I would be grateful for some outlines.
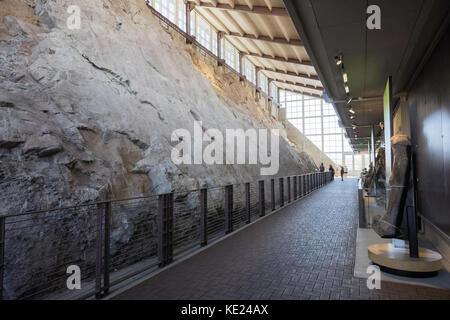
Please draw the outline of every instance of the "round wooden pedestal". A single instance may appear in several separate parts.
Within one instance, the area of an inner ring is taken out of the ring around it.
[[[401,248],[396,248],[390,243],[386,243],[382,244],[374,244],[368,247],[368,257],[373,263],[379,266],[382,271],[408,277],[428,277],[436,275],[437,273],[442,267],[441,261],[442,257],[439,253],[425,248],[419,248],[419,258],[411,258],[409,255],[409,249]]]

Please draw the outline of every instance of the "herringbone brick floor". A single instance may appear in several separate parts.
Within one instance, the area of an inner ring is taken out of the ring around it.
[[[357,184],[355,179],[348,179],[343,182],[336,180],[296,203],[258,222],[244,230],[235,234],[214,246],[120,294],[114,299],[450,299],[450,291],[388,282],[382,282],[380,290],[369,290],[366,285],[366,280],[353,277],[358,207],[357,198]]]

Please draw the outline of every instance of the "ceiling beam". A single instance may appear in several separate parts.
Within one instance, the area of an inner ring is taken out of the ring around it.
[[[199,1],[189,0],[187,1],[197,3],[197,7],[202,7],[220,10],[226,10],[242,12],[259,14],[275,16],[284,16],[289,17],[289,13],[285,8],[277,7],[272,7],[271,11],[268,7],[262,6],[254,6],[251,8],[247,5],[241,5],[235,4],[234,7],[228,4],[217,3],[216,7],[211,3]]]
[[[317,86],[317,87],[311,85],[300,83],[284,80],[273,78],[268,78],[268,80],[270,80],[274,82],[282,83],[286,84],[300,87],[313,90],[323,91],[323,89],[321,86]]]
[[[291,76],[306,79],[320,81],[319,77],[315,75],[310,75],[302,73],[297,73],[290,71],[286,71],[275,69],[265,68],[260,69],[263,71],[264,71]]]
[[[244,34],[242,35],[238,33],[230,32],[232,33],[228,34],[230,36],[247,38],[249,39],[265,41],[275,43],[288,45],[299,46],[303,47],[303,43],[301,40],[297,39],[292,39],[288,40],[284,38],[275,37],[273,38],[266,36],[261,35],[257,37],[253,35],[249,34]]]
[[[245,55],[261,58],[278,61],[281,62],[290,63],[305,66],[312,66],[312,63],[309,61],[300,61],[296,59],[288,58],[287,61],[284,57],[265,55],[266,54],[260,55],[259,55],[255,53],[248,53]]]

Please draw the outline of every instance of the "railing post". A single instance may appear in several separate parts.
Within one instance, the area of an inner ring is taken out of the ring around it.
[[[294,201],[296,200],[298,195],[297,180],[297,176],[293,176],[293,185]]]
[[[229,186],[225,186],[225,234],[231,233],[233,230],[232,218],[233,204],[233,186],[231,185],[227,185]]]
[[[246,220],[246,224],[248,224],[251,222],[250,207],[250,183],[245,183],[245,197],[246,211],[246,215],[247,219]]]
[[[262,181],[259,181],[259,209],[260,217],[263,217],[265,214],[265,184],[264,180],[260,180]]]
[[[5,223],[6,217],[0,217],[0,301],[3,300],[4,276],[4,266],[5,246]]]
[[[284,206],[284,178],[282,177],[280,178],[279,179],[279,184],[280,200],[280,207]]]
[[[312,176],[310,172],[308,175],[308,193],[311,193],[312,191]]]
[[[163,267],[171,263],[173,259],[173,201],[174,197],[173,192],[169,194],[164,194],[159,196],[159,226],[160,230],[159,235],[159,246],[158,250],[159,262],[159,267]]]
[[[302,182],[303,184],[302,175],[299,175],[298,178],[299,198],[302,198],[303,196],[303,189]]]
[[[104,262],[103,271],[104,285],[103,294],[106,295],[109,293],[110,285],[110,241],[111,231],[112,211],[112,207],[111,202],[105,202],[104,231],[104,259],[103,264]]]
[[[273,179],[271,179],[271,206],[273,212],[275,209],[275,180]]]
[[[305,191],[305,195],[309,194],[308,193],[308,174],[305,174],[304,177]]]
[[[200,240],[200,244],[202,247],[207,245],[207,190],[208,189],[204,188],[200,190]]]
[[[309,193],[308,188],[308,174],[305,174],[303,178],[304,178],[305,190],[305,196]]]
[[[287,200],[289,204],[291,201],[291,177],[287,177],[287,194],[288,192]]]
[[[103,209],[104,203],[100,203],[102,204],[97,204],[96,221],[97,226],[96,245],[96,271],[95,292],[95,296],[98,300],[102,295],[102,275],[103,241],[103,223],[104,211]]]

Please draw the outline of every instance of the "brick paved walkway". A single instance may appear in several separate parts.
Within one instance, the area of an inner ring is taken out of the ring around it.
[[[357,184],[355,179],[349,179],[343,182],[337,180],[298,202],[230,237],[210,248],[115,297],[115,299],[450,299],[450,291],[386,282],[382,282],[382,290],[367,290],[366,279],[353,278],[353,271],[357,222]]]

